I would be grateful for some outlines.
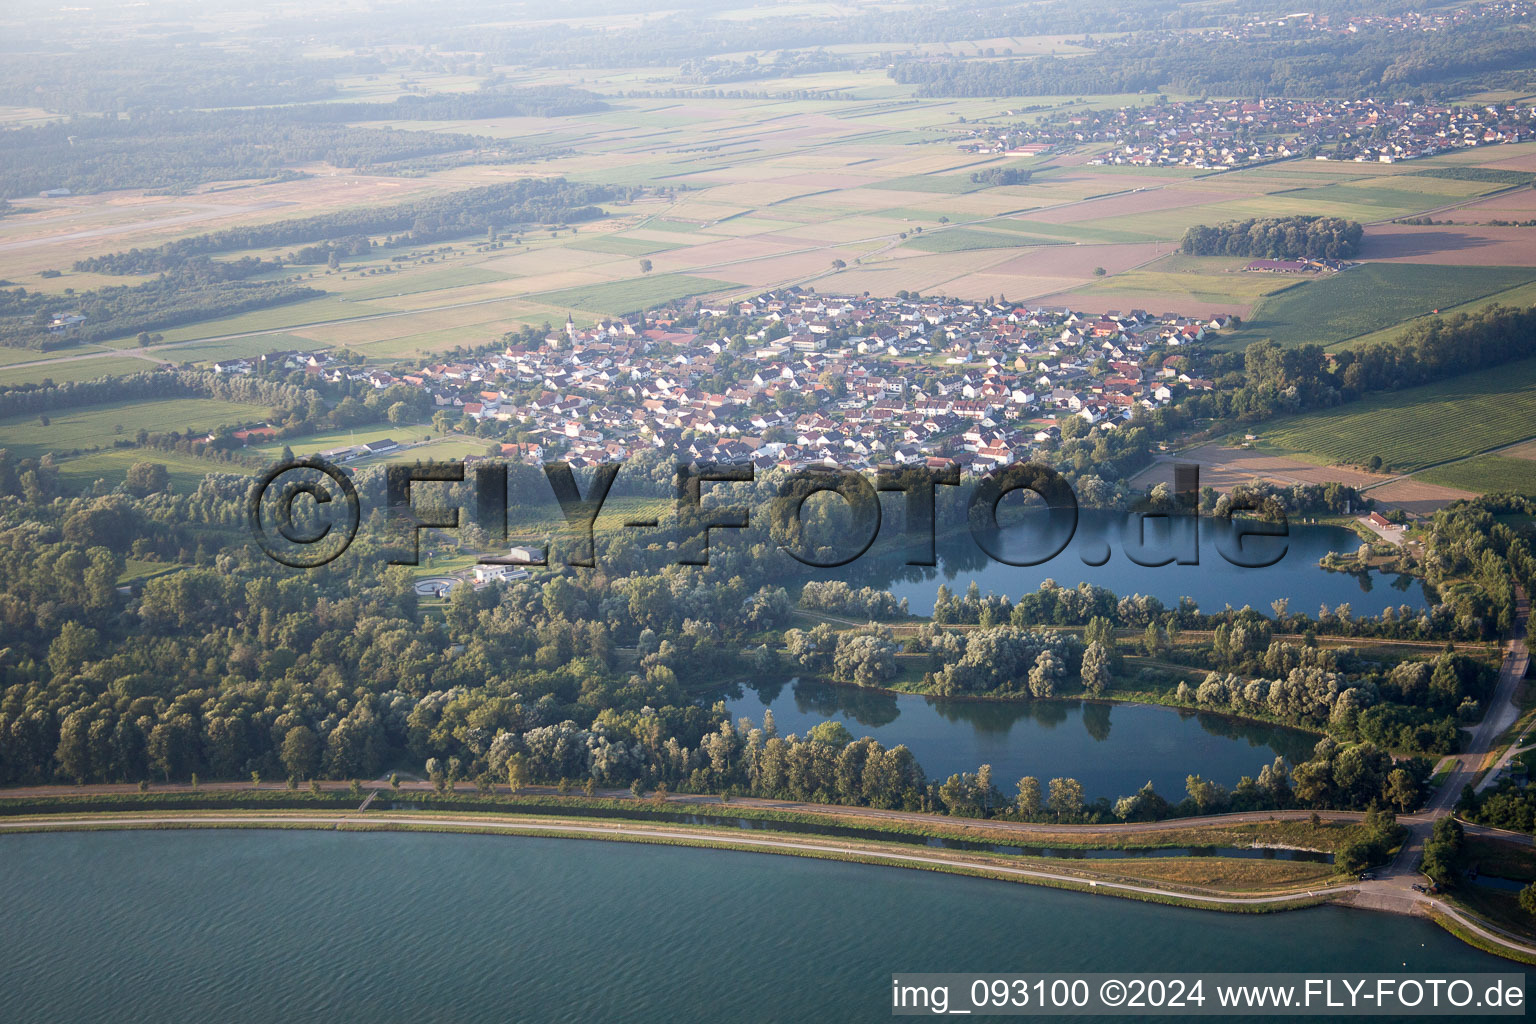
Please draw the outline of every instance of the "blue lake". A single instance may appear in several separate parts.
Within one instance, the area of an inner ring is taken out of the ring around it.
[[[1078,778],[1088,798],[1128,796],[1150,780],[1161,794],[1173,801],[1183,798],[1187,774],[1199,774],[1231,788],[1244,775],[1255,776],[1278,755],[1294,762],[1307,759],[1318,737],[1303,731],[1160,707],[1067,701],[960,700],[880,692],[810,680],[794,679],[779,683],[754,682],[726,689],[705,699],[724,698],[733,719],[745,716],[760,724],[765,710],[771,707],[779,733],[803,733],[827,719],[843,722],[854,736],[872,736],[888,747],[905,743],[932,779],[991,763],[998,786],[1008,793],[1021,776]]]
[[[600,842],[488,836],[254,830],[0,835],[0,905],[5,906],[7,954],[0,962],[1,1014],[9,1024],[324,1022],[438,1021],[455,1022],[885,1021],[892,973],[919,971],[1280,971],[1441,972],[1511,970],[1511,965],[1470,948],[1426,921],[1334,908],[1261,915],[1226,915],[977,879],[778,856]]]

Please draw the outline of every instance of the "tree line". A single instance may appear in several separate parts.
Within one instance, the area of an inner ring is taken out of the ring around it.
[[[92,342],[110,340],[319,297],[324,291],[288,281],[252,282],[243,278],[277,267],[271,262],[248,259],[226,264],[202,259],[162,272],[155,279],[134,285],[109,285],[79,293],[31,291],[21,288],[0,290],[0,345],[48,350]],[[53,320],[78,314],[85,317],[85,322],[53,330]]]
[[[559,223],[587,221],[602,216],[598,203],[621,200],[633,194],[630,190],[568,182],[562,178],[526,178],[379,206],[364,207],[268,223],[237,227],[185,238],[148,249],[136,249],[77,261],[75,270],[121,274],[153,272],[195,256],[258,248],[305,244],[360,235],[402,233],[402,244],[415,244],[485,232],[490,227],[502,228],[523,223]]]

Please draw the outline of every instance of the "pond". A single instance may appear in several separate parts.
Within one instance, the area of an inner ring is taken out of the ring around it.
[[[1268,615],[1276,598],[1288,599],[1290,611],[1317,615],[1320,605],[1349,604],[1354,615],[1379,615],[1384,608],[1407,605],[1417,612],[1429,606],[1421,581],[1398,574],[1333,572],[1322,569],[1317,562],[1328,552],[1353,554],[1362,542],[1354,532],[1334,526],[1292,523],[1285,539],[1249,538],[1238,542],[1232,524],[1205,518],[1198,523],[1198,564],[1141,565],[1129,556],[1133,552],[1144,562],[1155,561],[1172,551],[1191,521],[1147,518],[1145,540],[1137,535],[1140,518],[1084,509],[1073,539],[1061,553],[1041,565],[1021,567],[988,558],[966,532],[948,535],[937,544],[937,567],[906,567],[899,552],[877,548],[867,557],[842,570],[829,570],[818,577],[881,587],[907,599],[913,614],[929,615],[940,583],[961,595],[973,580],[983,594],[990,592],[1014,598],[1037,589],[1046,578],[1068,588],[1086,582],[1107,588],[1122,597],[1137,594],[1156,596],[1170,608],[1187,595],[1208,613],[1248,605]],[[1002,552],[1016,561],[1043,553],[1044,516],[1024,516],[1024,521],[1000,531]],[[1232,564],[1222,552],[1250,561],[1264,561],[1280,552],[1284,554],[1272,565],[1250,568]]]
[[[1130,795],[1150,779],[1159,793],[1174,802],[1184,797],[1186,776],[1197,774],[1231,788],[1244,775],[1257,776],[1261,767],[1281,755],[1293,763],[1307,759],[1318,737],[1302,731],[1213,715],[1145,705],[1119,705],[1081,701],[963,700],[881,692],[793,677],[784,681],[742,683],[707,696],[705,700],[724,699],[733,718],[747,717],[760,724],[765,710],[772,709],[779,734],[803,733],[827,719],[842,722],[855,737],[871,736],[887,747],[905,743],[932,779],[991,763],[996,784],[1008,794],[1021,776],[1077,778],[1089,799]]]

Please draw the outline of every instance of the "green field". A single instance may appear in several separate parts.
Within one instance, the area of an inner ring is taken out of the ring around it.
[[[259,458],[276,459],[286,445],[299,457],[325,450],[390,438],[402,444],[416,442],[436,434],[431,424],[402,425],[386,424],[375,424],[351,429],[344,429],[251,446],[249,451]],[[483,442],[477,451],[484,452]]]
[[[1439,308],[1442,316],[1458,313],[1472,314],[1497,305],[1521,308],[1536,305],[1536,281],[1480,297],[1457,305]],[[1434,314],[1426,314],[1425,316],[1404,321],[1382,330],[1351,339],[1349,347],[1365,346],[1384,341],[1394,341],[1403,336],[1420,319],[1427,319]]]
[[[392,274],[374,277],[355,287],[341,286],[348,301],[375,299],[511,280],[510,275],[478,267],[463,266],[450,268]]]
[[[1259,304],[1241,330],[1233,334],[1224,347],[1243,348],[1250,342],[1268,337],[1287,347],[1313,342],[1330,347],[1389,327],[1402,321],[1536,281],[1536,268],[1451,266],[1408,264],[1366,264],[1311,280],[1268,297]]]
[[[963,194],[981,190],[989,186],[971,181],[968,174],[956,175],[919,174],[888,179],[884,181],[865,184],[862,188],[953,194]]]
[[[90,380],[105,376],[120,376],[154,369],[157,363],[132,357],[103,356],[103,357],[27,366],[13,366],[0,370],[0,385],[39,383],[48,380],[59,383]],[[173,360],[184,358],[173,354],[176,350],[168,350],[165,358]]]
[[[317,351],[331,346],[292,334],[279,332],[232,339],[197,342],[155,351],[157,356],[176,363],[191,362],[210,363],[226,359],[249,358],[280,351]]]
[[[101,345],[84,344],[60,350],[48,351],[23,347],[0,346],[0,366],[6,366],[59,356],[85,354],[104,350]]]
[[[683,247],[683,243],[664,243],[656,241],[612,235],[593,237],[583,237],[567,244],[566,248],[599,253],[639,257]]]
[[[60,477],[67,489],[74,491],[88,486],[100,479],[114,486],[122,481],[133,464],[141,461],[166,465],[173,493],[189,493],[195,490],[205,476],[213,472],[246,474],[252,471],[239,463],[227,463],[176,453],[148,449],[132,448],[108,450],[63,460],[59,463]]]
[[[107,448],[119,440],[132,440],[140,428],[152,431],[207,431],[223,426],[263,421],[269,413],[268,407],[239,404],[216,399],[178,398],[155,401],[131,401],[76,409],[56,410],[46,414],[50,424],[42,427],[38,414],[0,420],[0,445],[19,457],[34,457],[49,452],[62,453],[78,449]]]
[[[1415,477],[1425,482],[1482,493],[1495,492],[1508,492],[1536,496],[1536,461],[1493,454],[1489,454],[1427,470]]]
[[[601,314],[619,315],[657,306],[672,300],[694,295],[740,288],[737,283],[683,274],[662,274],[610,283],[594,284],[534,294],[529,298],[555,306]]]
[[[1377,454],[1392,470],[1407,471],[1445,460],[1480,453],[1536,434],[1536,359],[1532,359],[1462,375],[1440,383],[1381,394],[1332,409],[1273,420],[1259,431],[1263,445],[1297,453],[1327,463],[1361,465]],[[1456,476],[1457,467],[1444,467]]]
[[[1041,243],[1026,235],[996,232],[962,227],[941,230],[910,237],[902,246],[908,248],[935,253],[1032,246]]]

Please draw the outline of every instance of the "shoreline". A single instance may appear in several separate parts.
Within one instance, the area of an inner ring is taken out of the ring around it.
[[[1397,901],[1370,898],[1358,882],[1349,881],[1290,890],[1260,890],[1250,894],[1184,892],[1150,881],[1135,884],[1044,869],[1021,857],[1010,863],[989,859],[987,855],[888,849],[869,841],[839,842],[797,840],[792,834],[764,832],[754,837],[691,826],[659,826],[626,821],[598,824],[488,816],[481,819],[386,812],[387,816],[358,818],[356,813],[160,812],[139,814],[45,815],[0,820],[0,835],[111,831],[218,829],[304,829],[355,832],[446,833],[615,841],[799,857],[954,874],[1225,913],[1272,913],[1331,904],[1351,908],[1426,917],[1472,946],[1516,962],[1536,964],[1536,946],[1518,944],[1499,934],[1492,925],[1472,919],[1446,903],[1422,898],[1402,907]]]

